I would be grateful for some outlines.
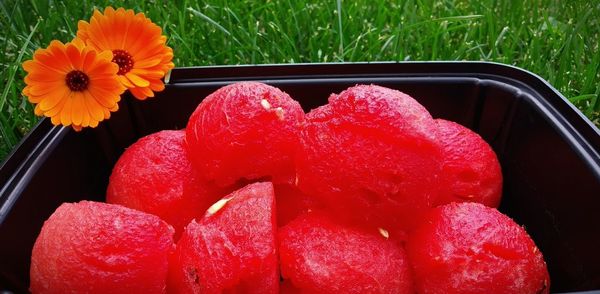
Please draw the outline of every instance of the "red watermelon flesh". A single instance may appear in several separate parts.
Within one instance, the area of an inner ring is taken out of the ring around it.
[[[274,185],[276,199],[277,213],[277,218],[278,226],[281,227],[285,225],[303,213],[315,210],[319,210],[323,208],[323,205],[314,197],[304,193],[294,186],[287,184]]]
[[[301,289],[296,288],[289,280],[283,280],[280,284],[280,289],[279,293],[282,294],[298,294],[302,293]]]
[[[277,293],[279,288],[279,275],[275,238],[276,226],[274,189],[270,182],[262,182],[249,185],[228,195],[210,207],[203,218],[190,222],[177,244],[177,248],[170,260],[169,291],[175,293]]]
[[[440,195],[435,204],[441,205],[453,202],[478,202],[490,207],[498,207],[501,199],[502,189],[502,175],[499,162],[492,148],[478,134],[459,124],[441,119],[435,119],[438,126],[438,137],[443,147],[443,158],[442,171],[440,175]]]
[[[117,205],[84,201],[77,203],[63,203],[44,224],[33,248],[30,272],[31,282],[30,289],[32,293],[166,293],[166,284],[168,264],[168,256],[174,248],[173,239],[173,228],[156,216]]]
[[[404,249],[395,242],[388,240],[383,236],[335,223],[323,214],[314,212],[304,214],[291,222],[280,230],[278,234],[279,238],[280,261],[283,278],[288,280],[293,284],[287,286],[288,290],[300,289],[301,293],[413,293],[412,283],[409,268]]]
[[[118,204],[159,216],[175,228],[177,240],[185,226],[193,219],[201,217],[209,206],[229,192],[217,187],[203,179],[198,171],[193,168],[184,148],[185,134],[184,130],[176,131],[161,131],[142,138],[132,145],[125,151],[116,164],[111,175],[107,191],[107,202]]]
[[[416,290],[419,293],[548,293],[550,285],[549,277],[543,256],[525,230],[508,217],[494,209],[478,203],[454,203],[438,207],[429,212],[423,222],[409,237],[406,248],[414,273]]]
[[[436,179],[440,170],[441,150],[436,137],[437,126],[426,109],[411,97],[399,91],[372,85],[360,85],[349,88],[338,95],[331,95],[328,104],[315,109],[309,113],[301,131],[301,147],[296,157],[298,186],[305,193],[316,196],[339,217],[353,219],[359,223],[368,223],[376,227],[385,227],[392,230],[410,229],[431,206],[437,195]]]
[[[207,179],[216,181],[219,185],[229,185],[240,180],[253,180],[269,178],[278,183],[292,183],[295,177],[293,161],[294,151],[298,143],[298,126],[304,119],[304,113],[299,103],[277,88],[259,82],[240,82],[223,87],[211,94],[202,101],[190,118],[188,123],[186,137],[188,150],[193,163],[202,171]]]

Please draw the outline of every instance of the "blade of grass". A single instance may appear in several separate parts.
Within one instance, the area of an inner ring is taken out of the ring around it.
[[[212,19],[199,11],[191,7],[189,7],[186,9],[194,14],[194,15],[199,17],[205,20],[216,27],[218,29],[224,33],[229,36],[231,36],[231,33],[221,25],[217,22]]]
[[[41,20],[38,20],[34,27],[32,29],[30,33],[27,37],[19,52],[17,59],[14,62],[11,69],[7,80],[5,89],[0,97],[0,111],[2,111],[6,102],[10,87],[7,85],[11,85],[13,83],[16,72],[21,63],[24,54],[31,41],[31,39],[35,32],[36,32]]]
[[[584,94],[582,95],[577,96],[573,97],[570,97],[569,100],[574,103],[586,100],[589,100],[595,96],[597,95],[595,94]]]
[[[339,45],[339,55],[341,59],[341,61],[344,61],[343,57],[344,55],[344,40],[343,35],[342,14],[342,4],[341,0],[337,0],[337,11],[338,25]]]

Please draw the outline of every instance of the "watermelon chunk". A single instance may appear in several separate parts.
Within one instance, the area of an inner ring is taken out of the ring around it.
[[[318,212],[310,212],[302,215],[278,231],[281,269],[283,277],[291,282],[286,285],[284,289],[290,293],[295,293],[297,288],[303,293],[413,293],[410,269],[404,250],[398,243],[387,239],[383,236],[335,223],[326,216]]]
[[[214,180],[218,184],[226,186],[241,180],[258,180],[268,178],[277,183],[292,183],[295,177],[293,158],[298,141],[298,126],[304,119],[304,113],[299,103],[277,88],[259,82],[241,82],[222,87],[203,100],[191,116],[188,123],[186,137],[188,149],[192,161],[203,173],[208,180]]]
[[[438,126],[438,137],[443,148],[443,160],[439,183],[440,187],[440,195],[436,202],[436,206],[454,202],[478,202],[490,207],[499,207],[502,191],[502,175],[499,162],[492,148],[478,134],[459,124],[441,119],[435,119]]]
[[[33,248],[30,272],[31,282],[30,289],[32,293],[166,293],[166,285],[169,254],[174,250],[173,237],[173,228],[156,216],[117,205],[85,201],[77,203],[63,203],[44,224]]]
[[[203,179],[198,171],[194,170],[184,148],[185,131],[179,130],[177,131],[161,131],[142,138],[128,148],[120,158],[113,169],[108,185],[106,201],[153,214],[159,216],[176,229],[176,241],[184,228],[192,219],[201,217],[209,206],[229,192],[219,188]]]
[[[406,247],[413,269],[417,293],[549,293],[550,282],[543,256],[525,230],[508,217],[494,209],[478,203],[454,203],[438,207],[429,212],[422,224],[410,235]]]
[[[190,222],[177,244],[176,250],[170,260],[169,290],[175,293],[277,293],[279,289],[279,276],[275,235],[276,229],[275,202],[273,186],[269,181],[249,185],[228,195],[209,208],[203,218]]]
[[[305,193],[317,197],[339,217],[354,220],[358,223],[368,223],[375,227],[385,227],[392,230],[409,230],[431,206],[437,195],[437,176],[441,167],[441,150],[436,137],[437,126],[426,109],[410,96],[398,91],[374,85],[359,85],[347,89],[338,95],[332,94],[328,104],[315,109],[308,114],[301,131],[301,147],[296,157],[298,186]]]

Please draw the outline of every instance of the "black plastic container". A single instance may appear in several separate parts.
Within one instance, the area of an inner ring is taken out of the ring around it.
[[[600,289],[600,131],[542,78],[517,68],[499,64],[476,62],[330,64],[204,67],[174,69],[168,79],[166,90],[153,98],[143,102],[127,97],[121,103],[121,110],[97,128],[77,133],[68,128],[54,127],[46,119],[37,126],[3,164],[0,169],[0,289],[15,292],[26,292],[29,284],[29,269],[31,249],[44,221],[63,202],[74,202],[84,199],[103,200],[111,168],[125,148],[142,136],[164,129],[179,129],[185,127],[188,117],[205,96],[223,85],[242,80],[257,80],[279,87],[299,101],[307,111],[326,102],[328,95],[359,83],[372,83],[401,90],[415,97],[436,117],[456,121],[476,131],[491,144],[500,159],[504,176],[504,196],[500,210],[525,226],[545,256],[550,272],[553,292],[568,292]]]

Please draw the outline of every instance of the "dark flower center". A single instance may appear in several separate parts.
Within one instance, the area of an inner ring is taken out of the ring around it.
[[[133,67],[134,63],[132,56],[126,51],[122,50],[113,50],[113,57],[112,62],[116,63],[119,67],[118,75],[123,75],[130,71]]]
[[[83,91],[87,89],[89,84],[89,78],[86,74],[81,71],[77,70],[73,70],[66,75],[66,83],[70,90],[73,91]]]

